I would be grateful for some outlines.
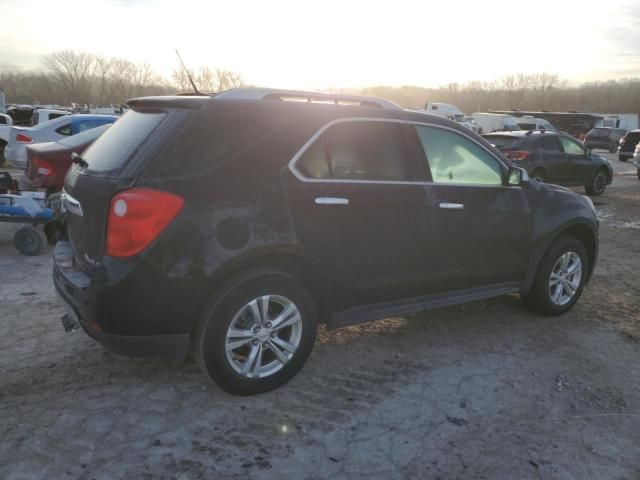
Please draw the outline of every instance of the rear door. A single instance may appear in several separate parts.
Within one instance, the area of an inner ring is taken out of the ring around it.
[[[315,236],[325,239],[318,247],[319,251],[332,252],[333,257],[326,259],[334,286],[334,291],[343,295],[336,299],[339,308],[382,302],[421,295],[428,290],[426,282],[430,265],[432,225],[425,209],[425,191],[422,183],[413,181],[411,166],[411,152],[406,140],[406,127],[402,121],[364,120],[338,121],[324,129],[307,151],[295,163],[294,170],[303,183],[301,190],[315,195],[313,199],[303,199],[308,206],[305,218],[298,220],[298,225],[304,222],[306,232],[316,232]]]
[[[537,148],[540,158],[541,163],[540,167],[544,169],[547,181],[551,183],[563,183],[571,175],[570,168],[570,164],[564,151],[558,139],[555,135],[541,134],[534,140],[537,144]]]
[[[431,246],[433,287],[440,291],[447,291],[521,281],[525,275],[531,238],[530,213],[527,199],[521,187],[503,185],[506,166],[486,148],[470,136],[449,128],[432,125],[416,125],[415,129],[423,149],[423,161],[428,163],[433,183],[424,187],[427,192],[424,198],[433,198],[436,205],[434,222],[432,226],[435,237]],[[424,207],[428,212],[433,204],[428,202]]]

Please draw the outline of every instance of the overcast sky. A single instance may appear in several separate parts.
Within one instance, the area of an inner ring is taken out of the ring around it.
[[[168,75],[178,63],[173,50],[178,47],[189,67],[208,65],[236,70],[250,83],[262,86],[304,89],[408,84],[430,86],[472,80],[491,80],[509,73],[553,72],[573,83],[627,77],[640,77],[640,0],[565,0],[520,2],[511,0],[364,1],[328,0],[310,2],[304,0],[236,1],[114,0],[0,0],[0,62],[26,68],[37,67],[42,55],[55,50],[72,48],[149,63],[161,74]]]

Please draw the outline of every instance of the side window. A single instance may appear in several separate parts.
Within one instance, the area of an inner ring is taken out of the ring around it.
[[[332,177],[336,179],[400,181],[409,179],[407,168],[408,164],[408,156],[401,123],[369,121],[367,122],[348,122],[336,124],[328,129],[326,133],[328,142]]]
[[[65,114],[51,113],[49,113],[48,116],[48,120],[50,120],[55,119],[60,117],[65,116]]]
[[[543,150],[549,151],[560,152],[562,151],[560,145],[556,139],[556,137],[543,135],[539,137],[539,148]]]
[[[559,139],[563,147],[565,153],[572,154],[583,155],[584,153],[583,147],[577,142],[564,136],[560,136]]]
[[[57,129],[56,132],[62,135],[66,135],[68,136],[72,134],[72,129],[71,124],[66,124]]]
[[[419,139],[424,149],[434,183],[448,183],[490,185],[502,185],[502,172],[499,162],[481,147],[461,134],[440,128],[421,126],[416,126]]]
[[[296,167],[305,177],[319,179],[324,179],[331,178],[328,155],[324,135],[319,138],[307,149],[296,163]]]

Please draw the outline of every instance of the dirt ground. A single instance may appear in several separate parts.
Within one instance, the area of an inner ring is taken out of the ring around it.
[[[602,220],[600,257],[595,276],[575,308],[561,318],[544,318],[526,311],[516,295],[404,318],[396,318],[330,332],[322,331],[308,364],[293,381],[274,392],[250,398],[232,397],[211,384],[192,363],[122,358],[109,353],[81,332],[65,334],[58,319],[64,313],[56,300],[50,278],[51,253],[29,258],[18,255],[11,242],[15,226],[0,225],[0,479],[170,479],[213,478],[404,479],[640,479],[640,184],[631,165],[612,160],[617,173],[612,186],[595,202]]]

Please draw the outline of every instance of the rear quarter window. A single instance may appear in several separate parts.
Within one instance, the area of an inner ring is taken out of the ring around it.
[[[166,113],[157,111],[149,112],[131,110],[116,122],[95,142],[84,152],[83,158],[88,164],[87,173],[103,173],[119,171],[129,159],[145,142],[166,116]]]
[[[201,110],[172,140],[149,170],[149,176],[162,176],[202,171],[232,160],[244,154],[255,147],[278,128],[281,122],[278,118],[255,115],[226,113],[210,110]]]

